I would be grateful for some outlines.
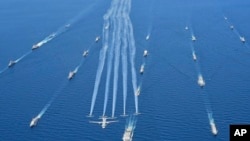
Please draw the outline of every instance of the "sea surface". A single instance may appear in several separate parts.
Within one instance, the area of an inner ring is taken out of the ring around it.
[[[188,1],[176,0],[132,0],[132,4],[130,17],[133,25],[136,48],[135,66],[137,71],[137,79],[141,86],[141,93],[139,97],[139,110],[141,114],[136,116],[137,122],[133,137],[133,141],[229,141],[229,124],[250,124],[250,32],[250,1],[246,0],[237,1],[231,0],[223,0],[219,2],[214,0],[192,0]],[[95,38],[102,35],[103,23],[103,16],[110,7],[111,0],[76,0],[72,1],[64,0],[1,0],[0,5],[0,135],[0,141],[117,141],[122,139],[126,123],[126,117],[120,117],[123,111],[122,102],[122,83],[119,84],[116,111],[117,123],[113,123],[102,129],[98,124],[90,124],[89,120],[97,120],[102,113],[104,94],[105,78],[101,78],[101,83],[95,106],[93,118],[86,117],[89,113],[99,59],[99,53],[102,47],[102,42],[94,43]],[[127,113],[133,115],[135,110],[131,81],[129,76],[127,107]],[[50,100],[52,102],[34,129],[29,127],[31,119],[39,113]],[[31,52],[31,47],[56,31],[63,31],[40,48]],[[212,136],[207,110],[213,113],[214,121],[218,130],[218,136]],[[229,23],[234,25],[236,31],[247,40],[244,45],[239,39],[239,35],[230,29],[224,16],[228,18]],[[69,81],[67,77],[69,72],[75,69],[82,60],[82,64],[73,79]],[[205,88],[200,88],[197,84],[197,77],[200,72],[206,83]],[[11,68],[7,67],[9,60],[16,60],[24,54],[28,54]],[[191,45],[194,47],[198,58],[197,62],[193,62]],[[140,65],[145,61],[145,71],[143,75],[139,74]],[[83,60],[82,52],[87,49],[91,49],[88,56]],[[197,39],[194,44],[191,40],[190,29],[194,33]],[[111,98],[110,98],[106,115],[111,115]],[[150,52],[146,59],[141,56],[146,48]],[[62,30],[69,22],[71,26],[66,30]],[[146,42],[145,37],[150,33],[150,39]],[[122,71],[120,66],[119,79]],[[189,29],[185,30],[186,25]]]

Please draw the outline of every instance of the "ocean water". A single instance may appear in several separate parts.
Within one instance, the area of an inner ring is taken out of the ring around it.
[[[166,1],[162,0],[155,1],[151,0],[138,0],[132,2],[130,17],[133,25],[136,47],[136,56],[135,60],[138,83],[141,83],[141,93],[139,97],[139,110],[141,114],[137,116],[137,122],[133,137],[133,141],[229,141],[229,124],[235,124],[250,123],[249,105],[250,79],[250,47],[248,43],[250,40],[249,11],[250,2],[246,0],[238,1],[203,1],[194,0],[186,2],[179,0]],[[105,79],[102,78],[94,112],[94,118],[85,117],[89,114],[91,101],[99,59],[99,53],[102,47],[102,42],[94,43],[95,37],[102,34],[103,22],[103,16],[110,7],[111,1],[84,0],[68,1],[64,0],[58,1],[54,0],[33,1],[27,0],[0,1],[0,54],[0,141],[57,141],[99,141],[122,140],[127,118],[119,117],[122,113],[122,85],[119,83],[116,113],[118,123],[113,123],[103,129],[98,125],[89,123],[89,120],[96,120],[102,113],[104,95]],[[11,68],[6,68],[10,60],[16,60],[31,50],[32,45],[39,42],[52,33],[62,29],[70,22],[72,26],[38,49],[27,55]],[[32,118],[36,116],[51,99],[55,97],[48,109],[39,121],[37,126],[32,129],[28,127]],[[131,83],[128,83],[127,114],[134,114],[134,99]],[[218,136],[212,135],[207,114],[207,109],[211,110],[218,130]],[[229,28],[229,24],[224,19],[224,15],[232,25],[233,24],[237,32],[246,39],[246,44],[241,43],[237,34]],[[75,76],[70,82],[67,78],[68,73],[76,68],[82,59],[83,63]],[[202,89],[197,85],[197,74],[201,72],[207,85]],[[192,44],[194,48],[198,58],[197,62],[192,61]],[[142,77],[139,73],[140,65],[145,61],[145,71]],[[191,28],[198,41],[192,43],[190,32]],[[87,49],[91,49],[87,58],[82,58],[82,52]],[[142,56],[144,48],[148,50],[149,54],[146,60]],[[111,115],[111,97],[108,104],[107,115]],[[144,38],[150,33],[150,38],[147,42]],[[190,27],[188,31],[184,30],[186,26]],[[127,81],[131,82],[131,77]]]

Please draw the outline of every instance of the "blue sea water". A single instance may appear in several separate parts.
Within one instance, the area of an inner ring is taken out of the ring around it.
[[[133,24],[136,44],[136,67],[138,71],[143,60],[142,54],[144,49],[149,49],[149,55],[146,61],[145,73],[141,77],[138,72],[138,81],[143,83],[139,99],[139,110],[141,114],[137,116],[137,122],[133,140],[138,141],[229,141],[229,124],[235,124],[250,123],[249,105],[250,79],[250,50],[248,42],[250,38],[249,13],[250,2],[246,0],[238,1],[215,1],[195,0],[189,1],[173,0],[169,1],[163,0],[138,0],[132,2],[131,20]],[[42,40],[68,23],[73,23],[69,29],[27,56],[14,66],[0,74],[0,141],[43,141],[72,141],[99,141],[122,140],[126,119],[118,116],[122,113],[122,86],[119,85],[116,113],[119,122],[109,125],[104,129],[97,125],[88,123],[91,118],[86,117],[89,113],[99,57],[99,53],[102,46],[101,42],[93,44],[95,37],[102,34],[103,17],[110,5],[111,1],[83,0],[68,1],[64,0],[59,1],[53,0],[34,1],[28,0],[11,0],[7,1],[0,1],[0,70],[6,68],[10,59],[14,60],[31,50],[32,45]],[[184,30],[186,25],[192,28],[197,40],[194,45],[199,61],[200,70],[206,82],[206,86],[202,90],[197,84],[197,68],[192,58],[190,33]],[[97,97],[94,113],[95,119],[102,114],[105,80],[102,79],[99,93]],[[56,94],[56,97],[47,111],[39,121],[37,127],[30,129],[29,123]],[[80,68],[74,79],[68,81],[67,76],[69,71],[73,70],[80,62],[82,58],[82,51],[91,47],[91,51]],[[211,107],[218,132],[216,137],[212,135],[206,111],[207,106]],[[128,90],[127,113],[134,114],[134,102],[131,84],[128,84]],[[238,36],[231,29],[222,16],[227,16],[229,21],[233,24],[239,33],[246,38],[246,44],[241,43]],[[145,38],[148,33],[151,33],[150,40],[146,42]],[[111,99],[108,108],[108,114],[111,114]]]

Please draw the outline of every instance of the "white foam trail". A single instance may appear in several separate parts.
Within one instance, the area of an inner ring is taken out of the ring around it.
[[[92,10],[95,10],[95,8],[92,8],[98,3],[92,3],[90,4],[89,5],[89,6],[85,8],[78,14],[76,16],[69,20],[70,21],[66,23],[73,25],[71,24],[73,24],[80,20],[83,16]]]
[[[217,131],[213,116],[213,112],[211,106],[208,96],[208,95],[204,89],[201,93],[203,98],[204,103],[208,117],[209,123],[211,127],[211,130],[214,135],[217,135],[218,131]]]
[[[151,24],[153,23],[151,23],[148,29],[147,36],[150,38],[152,30],[153,25]]]
[[[128,26],[128,33],[127,37],[128,35],[129,44],[130,60],[131,65],[132,81],[133,90],[134,94],[135,106],[135,112],[138,113],[139,113],[138,106],[138,97],[135,95],[137,87],[137,81],[135,65],[134,60],[135,62],[135,56],[136,50],[134,37],[133,32],[133,27],[130,19],[128,15],[127,17],[127,20],[125,20],[126,22],[125,21],[126,26],[124,27]],[[128,9],[128,14],[130,13],[131,7],[131,0],[128,0],[128,6],[127,11]]]
[[[150,25],[146,36],[146,40],[149,40],[151,36],[152,29],[152,25]],[[152,23],[151,22],[151,24],[152,24]]]
[[[148,20],[149,24],[149,27],[147,31],[147,35],[149,35],[149,40],[152,32],[154,19],[154,10],[153,12],[154,8],[154,4],[155,4],[153,0],[152,0],[148,3],[150,3],[150,6],[148,10],[149,14],[148,13],[148,18],[149,22]]]
[[[72,28],[72,25],[79,21],[82,17],[92,10],[94,10],[94,8],[93,8],[96,4],[97,3],[92,3],[88,5],[89,6],[85,8],[77,14],[77,15],[72,18],[62,26],[58,28],[56,32],[55,31],[56,36],[58,36],[63,33],[67,31],[71,26]],[[70,26],[65,26],[68,25]]]
[[[126,37],[125,39],[127,33],[126,30],[123,30],[122,35],[122,54],[121,52],[122,58],[122,68],[123,72],[122,70],[123,84],[123,115],[126,115],[126,108],[127,92],[127,79],[128,71],[127,73],[128,68],[127,55],[127,44],[128,46],[127,42]],[[125,16],[124,13],[123,16]]]
[[[201,69],[200,70],[199,60],[197,60],[195,64],[198,75],[198,76],[202,76]]]
[[[122,63],[122,70],[123,86],[123,116],[127,115],[126,114],[126,109],[127,93],[127,82],[128,72],[127,51],[128,45],[126,35],[127,37],[127,31],[126,29],[128,28],[123,28],[121,32],[121,41],[122,45],[121,47],[122,51],[121,49]],[[124,27],[126,26],[125,22],[127,14],[126,12],[127,8],[125,5],[128,4],[124,1],[123,7],[121,13],[120,17],[121,15],[123,18],[121,20],[123,25],[120,26]]]
[[[200,76],[202,76],[200,67],[199,60],[196,60],[195,67],[198,74],[198,78]],[[190,41],[190,45],[192,54],[193,55],[194,53],[195,57],[197,57],[196,52],[193,41]],[[190,32],[191,36],[194,36],[193,30],[191,26],[190,27]]]
[[[80,65],[79,65],[75,68],[74,73],[77,73],[79,69]]]
[[[136,116],[132,115],[131,116],[130,115],[128,119],[127,117],[126,125],[125,128],[131,128],[132,129],[132,133],[133,132],[136,126],[137,119]]]
[[[83,62],[84,62],[86,58],[84,57],[87,57],[83,55],[83,57],[80,62],[78,66],[74,69],[74,72],[77,73],[79,69],[83,64]],[[86,51],[91,52],[89,51],[93,48],[90,47],[94,46],[92,45],[96,43],[94,42],[88,47],[88,49],[84,51]]]
[[[133,117],[131,116],[128,118],[127,118],[125,126],[125,130],[123,136],[123,141],[127,141],[128,140],[132,141],[133,135],[135,133],[133,133],[135,129],[136,125],[136,119],[134,115]],[[129,134],[127,133],[130,132]]]
[[[64,83],[60,86],[62,87],[58,87],[60,88],[56,91],[55,92],[49,101],[43,108],[39,113],[37,116],[37,117],[41,118],[46,112],[51,105],[54,101],[55,99],[66,85],[68,83]]]
[[[111,43],[110,50],[109,48],[109,53],[107,65],[107,75],[106,79],[105,92],[104,102],[103,111],[103,116],[105,116],[106,110],[108,99],[109,92],[110,80],[111,73],[112,63],[114,51],[114,45],[115,40],[113,39]],[[111,18],[114,17],[114,13],[115,14],[117,10],[117,5],[114,10],[115,11],[111,11],[113,12],[109,14],[113,14],[111,16]],[[106,26],[110,24],[109,23],[105,23],[107,24],[103,27],[106,29]],[[114,31],[116,30],[116,26],[114,23]],[[113,38],[115,37],[115,33],[113,31]],[[112,19],[112,23],[114,22]],[[106,42],[108,42],[107,40]]]
[[[113,47],[110,49],[112,49],[109,53],[107,67],[107,75],[105,89],[105,94],[104,103],[103,112],[103,116],[105,116],[106,110],[108,99],[109,91],[110,81],[111,71],[113,56]]]
[[[213,113],[212,110],[210,102],[208,96],[208,94],[204,93],[207,91],[203,91],[202,96],[203,94],[203,99],[207,113],[208,113],[209,116],[211,112],[211,114]],[[212,117],[213,116],[211,116],[211,117]]]
[[[82,58],[78,66],[79,66],[79,69],[81,67],[83,63],[85,58]]]
[[[41,118],[45,113],[51,105],[59,93],[55,93],[51,99],[44,107],[40,112],[38,115],[39,118]]]
[[[211,112],[206,113],[208,114],[208,117],[209,121],[214,123],[214,120]]]
[[[7,67],[6,67],[0,71],[0,74],[4,72],[9,68]]]
[[[37,117],[41,118],[45,113],[50,106],[52,102],[51,102],[47,104],[46,104],[39,114],[38,113]]]
[[[77,65],[73,72],[76,74],[81,66],[82,66],[84,59],[85,58],[82,58],[79,64],[78,63],[78,67]]]
[[[235,29],[233,30],[234,32],[238,37],[238,38],[242,37],[239,32]]]
[[[194,48],[193,42],[190,42],[191,51],[194,52],[196,52]]]
[[[89,116],[92,116],[94,108],[97,95],[99,87],[101,77],[104,65],[105,64],[106,54],[108,47],[109,35],[109,31],[105,29],[106,24],[107,25],[111,25],[109,23],[109,18],[113,12],[115,10],[112,7],[114,7],[116,3],[116,1],[112,1],[111,6],[111,7],[107,12],[103,17],[104,21],[104,25],[105,25],[103,29],[103,46],[100,52],[99,59],[99,63],[96,76],[95,82],[94,89],[92,97],[91,106]]]
[[[208,112],[208,115],[209,123],[211,127],[212,134],[217,135],[218,134],[218,130],[217,130],[215,122],[212,115],[212,112]]]
[[[52,40],[56,37],[65,32],[72,26],[72,24],[76,23],[77,21],[81,19],[82,16],[83,18],[83,15],[88,13],[93,7],[96,4],[94,3],[91,4],[86,8],[83,10],[78,14],[74,17],[68,21],[66,25],[70,25],[68,26],[66,26],[64,25],[60,27],[55,31],[57,32],[54,32],[41,41],[36,44],[40,47]]]
[[[190,26],[190,30],[191,36],[194,36],[193,28]]]
[[[119,8],[117,13],[118,13],[114,22],[116,22],[118,23],[113,25],[118,27],[114,30],[115,34],[115,37],[114,35],[113,40],[115,40],[115,51],[114,66],[114,70],[113,87],[113,95],[112,112],[112,117],[114,117],[116,104],[118,84],[118,73],[119,69],[120,55],[121,38],[120,36],[122,26],[121,22],[122,18],[121,11],[123,1],[122,0],[120,4],[121,6]]]
[[[203,98],[206,109],[208,116],[209,121],[211,128],[213,134],[216,135],[217,135],[217,131],[218,132],[215,125],[214,120],[212,116],[212,110],[211,105],[208,98],[207,94],[203,93],[201,93],[203,96]],[[205,84],[205,80],[203,78],[200,67],[199,62],[198,60],[196,64],[195,62],[196,66],[196,68],[198,75],[198,85],[202,86],[202,88]],[[193,42],[191,42],[191,48],[192,54],[196,54],[195,47],[194,49]],[[192,36],[194,36],[193,30],[191,26],[190,31]]]
[[[23,55],[15,61],[17,63],[27,56],[31,53],[33,52],[31,51],[29,51]]]
[[[19,62],[31,53],[33,52],[31,51],[29,51],[16,60],[13,62],[18,63]],[[2,70],[1,69],[0,74],[4,72],[8,69],[8,66],[6,67]]]
[[[97,3],[92,3],[88,5],[89,6],[85,8],[81,11],[75,16],[72,18],[62,26],[57,29],[55,33],[54,31],[55,36],[59,36],[61,34],[65,32],[74,24],[78,21],[85,15],[89,12],[95,8],[93,8],[96,4]]]
[[[105,64],[106,53],[109,52],[108,60],[107,65],[107,73],[105,89],[105,93],[103,111],[103,115],[105,115],[107,106],[111,73],[112,67],[114,68],[113,87],[113,92],[112,113],[112,117],[114,117],[115,113],[117,97],[118,86],[118,82],[120,59],[120,55],[122,56],[123,82],[123,108],[123,112],[125,116],[126,110],[127,84],[127,74],[128,74],[127,70],[128,65],[127,58],[128,60],[127,53],[127,48],[129,48],[129,53],[131,66],[132,66],[131,70],[132,74],[132,82],[134,93],[136,92],[137,86],[137,80],[134,61],[135,55],[135,44],[132,24],[129,17],[129,14],[131,6],[131,1],[125,0],[113,0],[109,9],[104,16],[103,37],[103,48],[100,53],[99,64],[96,76],[96,79],[92,99],[90,111],[89,115],[92,116],[97,95],[103,68]],[[136,113],[138,113],[138,102],[137,97],[135,97]],[[109,32],[112,32],[112,36],[109,41]],[[111,64],[114,59],[114,65]]]
[[[74,17],[70,20],[69,21],[66,25],[70,25],[68,26],[63,25],[62,27],[58,28],[59,29],[55,32],[54,32],[41,41],[35,44],[40,47],[47,43],[59,35],[68,30],[69,27],[71,27],[71,25],[78,21],[83,15],[88,13],[93,7],[96,4],[94,3],[93,3],[90,5],[82,11],[76,16]],[[25,57],[31,53],[32,52],[27,52],[27,53],[23,55],[18,59],[17,58],[16,63],[20,61]],[[4,69],[0,71],[0,74],[7,70],[9,68],[8,67],[4,68]]]
[[[227,23],[229,28],[234,32],[239,39],[241,38],[239,37],[243,37],[238,31],[233,24],[229,21],[227,17],[224,16],[224,18],[226,22]],[[233,26],[233,28],[230,27]]]
[[[106,54],[108,46],[105,46],[105,44],[100,52],[99,63],[99,65],[97,71],[95,82],[93,94],[91,103],[91,107],[89,115],[92,116],[94,108],[97,95],[99,87],[101,76],[103,71],[104,63],[105,65]]]

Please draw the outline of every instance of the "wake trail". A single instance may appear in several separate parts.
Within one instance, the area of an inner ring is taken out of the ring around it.
[[[81,11],[80,12],[80,13],[75,16],[68,21],[67,24],[64,25],[60,27],[54,32],[48,36],[43,39],[43,40],[39,42],[34,45],[33,44],[32,50],[38,48],[42,47],[42,46],[55,38],[65,32],[69,30],[72,26],[72,24],[74,24],[78,21],[86,14],[90,11],[91,11],[93,7],[95,4],[96,3],[92,3],[92,4],[88,6],[88,7]],[[34,47],[36,48],[33,48]]]
[[[105,46],[105,44],[100,52],[99,63],[99,65],[97,71],[95,82],[93,94],[92,98],[91,107],[89,115],[92,116],[94,108],[97,95],[99,87],[100,81],[104,66],[106,57],[106,54],[108,46]]]
[[[13,61],[14,60],[10,60],[9,65],[5,67],[5,68],[0,71],[0,74],[4,72],[9,68],[12,67],[23,59],[31,53],[33,51],[29,51],[27,52],[19,58]]]
[[[133,136],[135,128],[136,128],[136,124],[137,120],[135,116],[131,116],[126,119],[125,129],[123,137],[123,140],[126,141],[128,139],[132,141]],[[127,136],[127,132],[130,132],[131,137],[130,135],[129,139]]]
[[[106,25],[109,25],[109,19],[114,10],[114,9],[111,8],[116,5],[116,1],[112,1],[111,6],[111,7],[108,11],[104,16],[104,23],[105,27],[103,29],[103,46],[100,52],[99,57],[99,63],[98,67],[95,81],[93,94],[92,97],[91,106],[89,116],[92,116],[93,114],[93,112],[98,91],[100,83],[100,81],[104,66],[106,57],[106,55],[108,47],[109,31],[105,29]]]
[[[9,67],[7,67],[3,68],[0,72],[0,74],[4,73],[8,68]]]
[[[217,135],[218,131],[216,127],[216,125],[213,117],[213,113],[210,101],[209,100],[207,93],[206,94],[204,90],[203,92],[201,92],[203,99],[207,114],[209,122],[211,128],[212,134]]]
[[[46,112],[51,105],[54,101],[56,98],[60,93],[66,85],[68,83],[64,82],[61,86],[62,87],[60,87],[55,91],[53,95],[49,101],[43,108],[39,113],[37,116],[38,118],[42,118],[42,117]]]
[[[126,126],[124,127],[128,128],[132,128],[134,130],[136,126],[137,119],[136,116],[132,115],[131,115],[127,118],[126,122]]]
[[[77,69],[74,69],[77,71],[74,71],[75,73],[80,69],[84,62],[89,53],[89,51],[90,53],[96,41],[92,41],[94,42],[86,49],[88,50],[84,50],[82,56],[84,57],[82,58],[81,59],[77,67]]]
[[[106,79],[105,92],[104,102],[103,111],[103,116],[105,116],[106,112],[107,105],[108,101],[109,91],[110,81],[111,73],[112,63],[114,51],[114,47],[115,41],[114,38],[111,42],[111,45],[109,49],[109,53],[107,65],[107,75]],[[112,20],[111,19],[113,26],[114,24],[113,35],[112,33],[113,38],[116,36],[114,32],[116,29],[116,27],[113,20],[114,14],[115,14],[117,10],[116,7],[114,11],[113,11],[111,16]],[[104,28],[108,25],[109,27],[109,23],[107,24],[106,24]]]
[[[196,41],[196,37],[194,41],[193,38],[194,36],[195,38],[194,32],[191,26],[190,28],[190,32],[192,39],[191,37],[192,42],[191,40],[190,45],[192,56],[194,61],[195,67],[197,74],[198,79],[197,81],[198,85],[202,87],[205,86],[205,81],[204,81],[200,66],[199,59],[200,58],[197,58],[196,50],[195,49],[194,45]]]
[[[113,87],[113,95],[112,112],[112,117],[114,117],[116,104],[117,95],[118,83],[118,73],[119,69],[120,55],[121,38],[120,36],[122,26],[121,28],[121,26],[122,14],[121,16],[122,3],[123,3],[125,2],[121,1],[120,6],[118,10],[118,12],[116,16],[116,21],[114,22],[117,22],[117,29],[113,32],[115,32],[115,37],[113,37],[113,40],[115,40],[115,53],[114,66],[114,70]],[[115,23],[114,25],[116,25]]]
[[[113,69],[113,88],[112,95],[113,93],[112,102],[112,113],[111,117],[115,116],[118,89],[119,77],[119,72],[120,60],[121,58],[122,70],[123,104],[123,115],[127,114],[126,113],[127,86],[128,68],[128,60],[131,65],[131,67],[133,94],[135,95],[137,88],[137,80],[135,66],[135,56],[136,50],[132,24],[129,15],[131,7],[131,0],[113,0],[110,7],[106,13],[103,17],[104,18],[103,33],[103,47],[100,52],[99,61],[93,93],[89,115],[92,116],[99,87],[103,69],[105,64],[106,54],[108,54],[107,61],[107,71],[105,88],[103,110],[103,116],[105,116],[107,107],[110,90],[111,77],[112,69]],[[135,97],[135,104],[136,114],[138,114],[138,100],[136,95]]]
[[[111,46],[111,49],[109,53],[107,67],[107,75],[105,89],[105,94],[104,103],[103,112],[103,116],[105,116],[108,99],[109,91],[110,82],[111,70],[112,66],[113,54],[113,46]]]
[[[31,53],[33,52],[31,51],[29,51],[23,55],[15,61],[17,63],[23,59]]]
[[[95,8],[93,8],[96,4],[97,3],[93,3],[91,4],[87,7],[83,9],[85,10],[80,11],[77,15],[72,18],[67,22],[63,26],[59,27],[55,33],[55,36],[58,36],[63,33],[69,30],[72,26],[73,25],[79,21],[80,19],[81,21],[81,18],[88,14],[88,13]]]
[[[29,51],[23,55],[18,59],[15,61],[13,62],[16,63],[17,63],[26,57],[30,54],[31,54],[33,50],[41,47],[45,44],[49,42],[54,39],[54,38],[67,31],[72,25],[73,24],[75,23],[82,18],[84,14],[86,14],[91,10],[92,10],[94,5],[96,4],[94,3],[93,3],[79,13],[78,15],[69,20],[69,22],[66,22],[68,23],[60,27],[55,31],[57,32],[54,32],[39,42],[38,42],[32,46],[32,51]],[[6,67],[0,71],[0,74],[4,72],[9,68],[7,67]]]
[[[128,71],[127,53],[127,49],[128,43],[127,45],[126,35],[127,33],[125,29],[123,29],[122,36],[122,50],[121,54],[122,58],[122,66],[123,74],[122,72],[123,82],[123,114],[125,117],[126,113],[126,109],[127,93],[127,80],[128,74],[127,69]],[[124,7],[123,14],[122,12],[124,18],[126,16],[125,9]],[[123,19],[123,23],[125,20],[126,19]],[[124,27],[126,26],[124,23]]]
[[[208,96],[204,89],[203,90],[202,88],[201,93],[203,100],[206,110],[208,117],[209,123],[211,128],[212,134],[217,135],[218,131],[217,131],[216,127],[212,114],[213,114],[210,101],[209,100]],[[195,49],[193,43],[194,45],[195,40],[191,39],[193,40],[190,46],[191,48],[193,58],[197,72],[198,78],[197,82],[200,87],[203,88],[205,86],[205,82],[202,75],[201,70],[199,63],[199,58],[197,61],[196,53]],[[192,28],[192,27],[190,28],[191,36],[195,36],[194,35]]]
[[[129,16],[127,16],[126,25],[127,23],[128,29],[128,37],[129,43],[130,59],[131,67],[132,79],[132,83],[134,95],[135,105],[135,111],[137,115],[139,113],[138,106],[138,97],[135,95],[137,87],[137,81],[135,65],[134,60],[135,62],[135,56],[136,50],[134,37],[133,32],[133,27],[130,19]],[[131,8],[131,0],[128,0],[128,14],[129,15]]]
[[[246,47],[249,48],[249,46],[246,42],[244,36],[243,37],[231,22],[230,22],[228,18],[224,15],[224,19],[226,22],[228,26],[231,30],[231,32],[232,30],[234,34],[238,37],[241,42],[243,42]]]

